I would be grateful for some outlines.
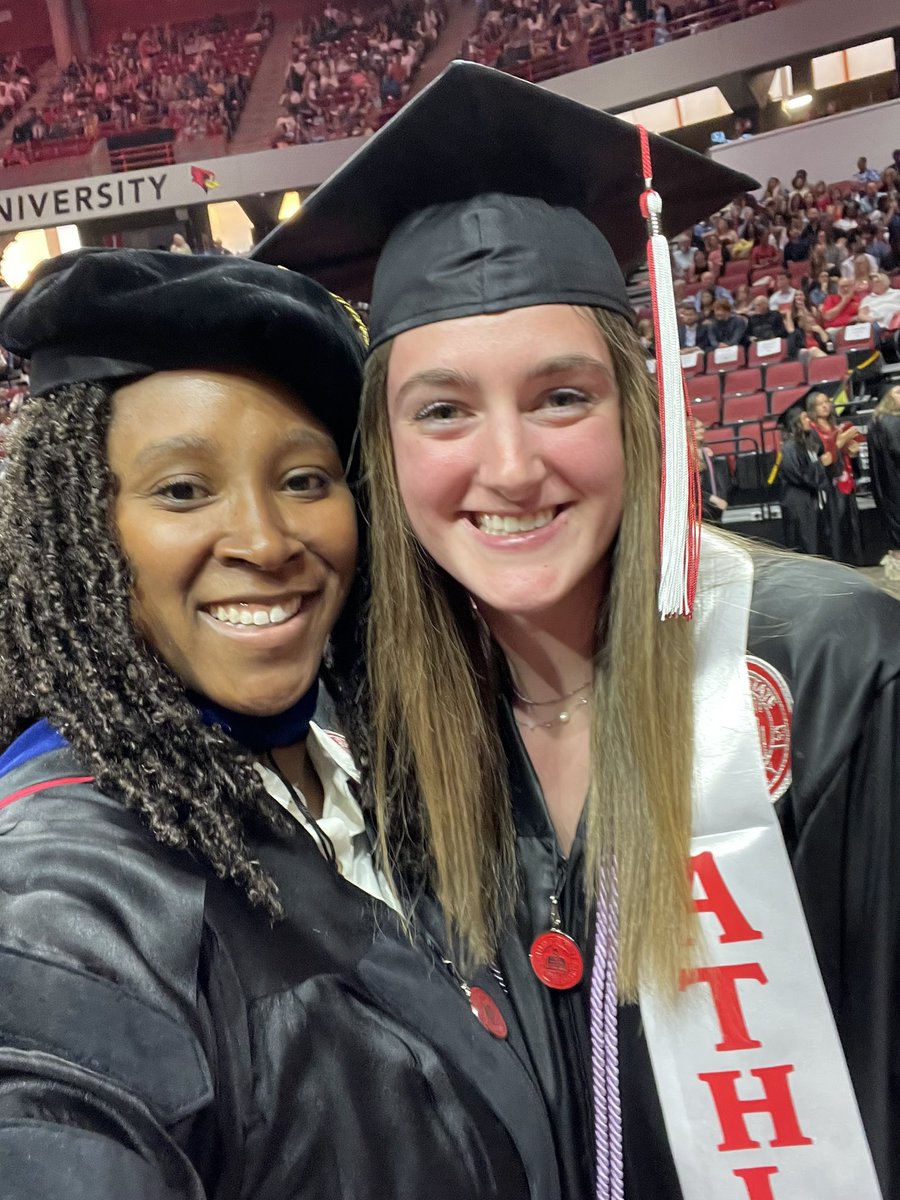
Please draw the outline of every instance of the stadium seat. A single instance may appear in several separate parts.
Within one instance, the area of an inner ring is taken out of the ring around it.
[[[733,433],[737,447],[737,451],[739,455],[756,453],[762,446],[762,428],[760,422],[749,422],[734,428]]]
[[[705,426],[718,425],[721,420],[721,403],[719,399],[692,401],[691,408],[692,415],[702,421]]]
[[[759,296],[769,296],[769,286],[765,284],[752,284],[750,290],[750,295],[752,300]]]
[[[787,344],[785,339],[774,338],[751,342],[748,357],[748,366],[769,366],[770,364],[782,362],[787,358]]]
[[[854,350],[873,350],[877,347],[871,323],[865,322],[860,322],[831,332],[838,335],[835,338],[835,346],[840,351],[848,352]]]
[[[759,367],[754,367],[730,372],[724,379],[722,393],[724,398],[743,396],[762,390],[762,373]]]
[[[810,385],[818,383],[838,382],[844,379],[849,370],[847,355],[843,353],[836,354],[822,358],[811,359],[807,365],[807,380]]]
[[[767,278],[774,280],[774,276],[779,269],[779,264],[776,263],[771,266],[765,267],[757,267],[752,269],[750,276],[751,285],[756,285],[759,280]]]
[[[748,282],[750,271],[749,261],[739,260],[740,261],[726,263],[718,283],[732,290],[739,284]]]
[[[687,380],[687,390],[691,401],[714,399],[719,402],[721,396],[721,382],[718,375],[697,375]]]
[[[768,409],[767,397],[764,392],[760,391],[751,394],[726,399],[723,404],[722,421],[727,424],[761,419],[767,415]]]
[[[705,366],[705,357],[703,349],[693,348],[688,349],[682,349],[681,354],[682,369],[686,378],[690,378],[704,372]]]
[[[729,372],[741,369],[746,364],[746,352],[743,346],[730,346],[726,347],[720,347],[707,353],[707,371]]]
[[[767,391],[773,392],[788,388],[794,388],[801,385],[805,382],[805,373],[803,364],[796,361],[775,362],[766,368],[765,385]]]
[[[769,394],[769,412],[773,415],[779,415],[803,399],[809,393],[809,389],[805,384],[802,386],[782,389]]]
[[[791,281],[792,285],[796,287],[802,278],[809,275],[809,261],[805,260],[801,262],[792,261],[787,264],[787,268]]]

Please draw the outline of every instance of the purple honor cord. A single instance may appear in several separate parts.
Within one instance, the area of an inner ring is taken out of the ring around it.
[[[596,925],[594,955],[590,989],[590,1027],[592,1051],[596,1161],[596,1200],[624,1200],[624,1188],[622,1125],[618,1068],[617,981],[618,906],[615,883],[615,869],[611,866],[601,871],[600,888],[596,909]]]

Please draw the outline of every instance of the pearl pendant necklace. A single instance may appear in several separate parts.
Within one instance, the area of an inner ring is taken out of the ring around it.
[[[532,730],[542,728],[550,729],[559,724],[564,725],[570,722],[575,710],[589,703],[591,697],[580,697],[571,708],[573,712],[567,708],[558,713],[555,717],[548,721],[540,722],[517,716],[515,718],[517,724],[527,730]]]

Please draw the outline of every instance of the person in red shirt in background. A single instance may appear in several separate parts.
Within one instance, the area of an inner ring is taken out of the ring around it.
[[[838,283],[838,289],[836,294],[826,296],[822,303],[821,310],[823,323],[826,328],[844,327],[853,324],[857,321],[861,298],[860,294],[856,291],[855,280],[848,278],[841,278]]]

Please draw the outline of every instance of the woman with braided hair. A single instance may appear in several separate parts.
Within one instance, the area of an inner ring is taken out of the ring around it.
[[[411,1197],[522,1200],[557,1197],[545,1114],[522,1066],[502,1061],[486,1082],[479,1076],[494,1041],[434,964],[428,940],[408,938],[392,889],[376,865],[345,742],[311,720],[326,641],[336,668],[358,616],[353,597],[357,528],[347,469],[357,406],[363,342],[344,311],[324,289],[299,275],[252,263],[133,251],[88,251],[46,263],[2,314],[0,342],[30,359],[32,396],[24,408],[5,480],[0,528],[0,1045],[0,1195],[5,1200],[239,1200],[407,1200]]]

